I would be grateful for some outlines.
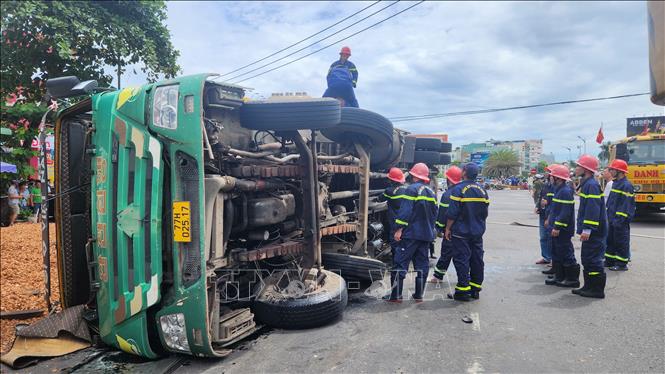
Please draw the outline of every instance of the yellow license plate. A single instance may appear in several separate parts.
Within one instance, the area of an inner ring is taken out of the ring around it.
[[[172,215],[173,229],[173,240],[176,242],[191,242],[191,216],[190,201],[177,201],[173,203]]]

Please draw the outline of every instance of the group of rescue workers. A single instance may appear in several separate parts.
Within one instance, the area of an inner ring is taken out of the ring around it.
[[[422,302],[429,270],[429,247],[437,235],[442,237],[441,254],[435,266],[431,283],[441,283],[452,261],[457,274],[456,290],[447,297],[460,301],[478,300],[484,278],[483,241],[489,205],[488,193],[476,182],[479,170],[475,163],[466,163],[462,169],[452,165],[445,173],[447,188],[437,203],[435,191],[429,187],[429,167],[422,162],[413,166],[409,172],[411,183],[407,186],[404,174],[397,168],[390,169],[387,177],[392,183],[385,189],[382,199],[388,203],[388,218],[391,223],[391,245],[393,253],[393,268],[391,274],[391,292],[383,298],[389,302],[400,303],[402,299],[403,285],[411,261],[416,272],[415,291],[412,297],[416,302]],[[614,271],[625,271],[630,260],[630,224],[635,212],[634,189],[626,177],[627,165],[623,160],[615,160],[607,167],[613,178],[607,201],[595,176],[599,166],[598,158],[584,154],[578,159],[574,174],[581,179],[578,189],[580,205],[575,218],[575,191],[570,184],[571,176],[567,166],[556,164],[548,165],[545,185],[539,192],[537,207],[541,220],[541,250],[545,253],[551,249],[551,269],[542,272],[551,276],[544,283],[561,287],[573,287],[572,293],[584,297],[603,298],[606,281],[605,266]],[[580,289],[580,266],[576,260],[572,240],[576,232],[580,237],[584,284]]]
[[[416,272],[415,291],[412,297],[416,302],[422,302],[429,271],[429,246],[437,236],[443,236],[441,255],[434,269],[434,277],[430,282],[440,282],[452,260],[458,276],[454,293],[447,296],[460,301],[468,301],[479,298],[484,276],[483,247],[483,238],[489,203],[488,193],[475,181],[480,169],[475,163],[468,163],[461,169],[456,166],[450,167],[445,173],[448,188],[437,203],[437,195],[428,185],[430,181],[428,166],[422,163],[416,163],[409,172],[411,184],[405,186],[405,176],[399,168],[391,168],[387,177],[393,184],[384,191],[383,197],[388,203],[391,226],[391,245],[393,253],[393,270],[391,274],[391,293],[383,298],[388,301],[398,303],[402,301],[403,283],[412,261]]]
[[[575,192],[569,183],[571,180],[568,167],[554,163],[546,168],[546,181],[537,198],[536,209],[540,216],[541,240],[541,252],[546,264],[551,257],[551,268],[542,272],[551,276],[544,283],[561,287],[574,287],[571,293],[586,297],[604,298],[606,281],[605,267],[612,271],[626,271],[630,256],[630,225],[635,213],[635,203],[633,186],[626,177],[628,167],[625,161],[616,158],[607,168],[613,180],[608,183],[609,188],[606,196],[595,176],[599,171],[599,159],[590,155],[583,155],[577,160],[574,175],[581,178],[578,188],[580,204],[575,220]],[[572,239],[576,232],[580,236],[584,286],[579,289],[580,266],[575,257]]]

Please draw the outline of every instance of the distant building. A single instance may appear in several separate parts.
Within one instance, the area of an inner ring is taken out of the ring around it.
[[[461,162],[468,162],[473,154],[481,154],[486,152],[491,153],[503,149],[508,149],[513,151],[518,155],[518,159],[521,165],[519,172],[527,171],[537,166],[542,157],[543,147],[543,143],[542,139],[504,141],[491,139],[482,143],[473,143],[462,145],[459,151],[456,155]]]

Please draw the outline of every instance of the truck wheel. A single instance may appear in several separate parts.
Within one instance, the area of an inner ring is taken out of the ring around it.
[[[322,270],[326,275],[321,286],[314,291],[297,296],[288,296],[278,290],[269,280],[260,292],[253,304],[253,311],[258,322],[274,327],[288,329],[301,329],[317,327],[331,322],[341,316],[348,302],[348,293],[345,281],[338,275],[330,271]],[[292,280],[287,289],[294,283],[294,289],[298,289],[298,280]]]
[[[349,144],[351,140],[358,140],[371,146],[370,152],[370,163],[372,168],[380,168],[392,161],[391,158],[394,154],[393,147],[394,140],[393,133],[393,126],[391,122],[380,114],[367,110],[356,108],[346,107],[342,109],[340,124],[332,128],[323,129],[321,132],[328,138],[336,142]]]
[[[443,153],[447,153],[452,152],[452,144],[447,142],[442,142],[439,151]]]
[[[335,253],[322,253],[322,262],[326,269],[333,271],[339,271],[342,277],[346,279],[352,279],[369,280],[373,281],[383,279],[383,275],[387,268],[386,264],[378,260],[371,258]]]
[[[438,151],[415,151],[414,156],[414,163],[424,163],[428,165],[440,165],[441,155]]]
[[[324,98],[304,101],[270,101],[250,102],[243,104],[240,108],[240,122],[243,127],[255,130],[273,130],[284,131],[306,129],[320,129],[333,127],[339,124],[341,119],[341,109],[338,101],[330,98]]]
[[[439,164],[442,165],[447,165],[451,163],[451,155],[442,153],[440,153],[440,157]]]
[[[440,139],[434,138],[416,138],[416,150],[440,151],[442,143]]]

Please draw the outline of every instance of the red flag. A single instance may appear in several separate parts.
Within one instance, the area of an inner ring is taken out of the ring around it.
[[[596,138],[596,142],[599,144],[601,144],[604,139],[604,135],[602,129],[602,124],[599,130]]]

